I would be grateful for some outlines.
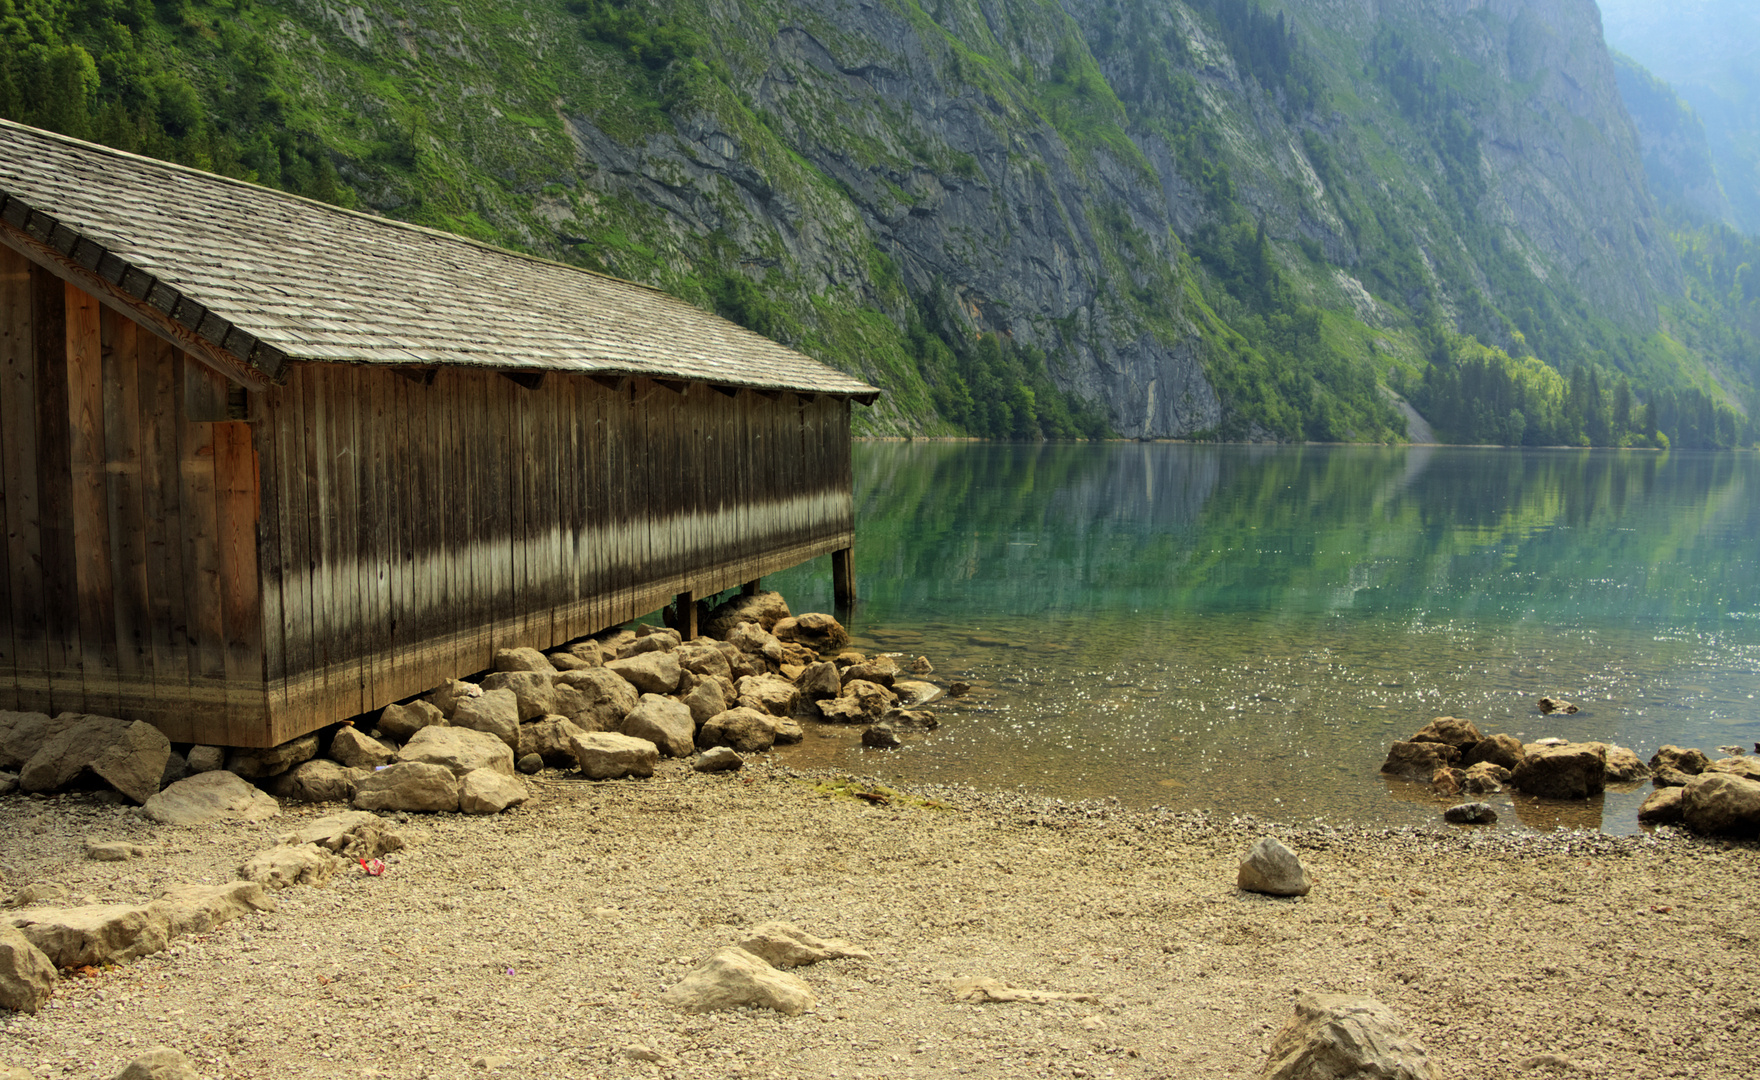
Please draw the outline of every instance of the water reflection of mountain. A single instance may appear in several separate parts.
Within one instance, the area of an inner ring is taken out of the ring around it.
[[[863,445],[854,462],[865,599],[904,614],[979,615],[1102,612],[1156,607],[1170,611],[1421,611],[1437,616],[1690,618],[1760,609],[1760,580],[1753,543],[1760,521],[1751,493],[1756,461],[1751,455],[1382,447],[1225,447],[1163,444],[1052,445],[915,443]]]

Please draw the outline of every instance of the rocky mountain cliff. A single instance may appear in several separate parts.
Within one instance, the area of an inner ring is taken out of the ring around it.
[[[484,0],[435,6],[295,0],[1,0],[51,13],[44,24],[96,58],[79,108],[32,96],[26,70],[58,71],[53,32],[29,30],[42,50],[0,64],[0,113],[168,156],[660,285],[888,389],[863,422],[871,433],[971,432],[1004,437],[1077,436],[1389,439],[1405,433],[1397,396],[1417,398],[1457,332],[1523,359],[1631,380],[1642,398],[1666,386],[1740,406],[1754,373],[1673,338],[1668,312],[1684,291],[1677,253],[1656,213],[1593,0],[1061,0],[539,0],[514,8]]]

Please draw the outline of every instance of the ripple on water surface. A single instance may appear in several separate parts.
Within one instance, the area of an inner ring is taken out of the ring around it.
[[[931,656],[939,679],[972,682],[971,697],[941,704],[942,729],[884,757],[859,749],[855,732],[824,728],[791,756],[803,762],[933,781],[1152,805],[1370,823],[1433,822],[1450,800],[1377,774],[1388,744],[1444,713],[1472,719],[1483,731],[1617,742],[1647,756],[1664,742],[1713,748],[1760,739],[1755,697],[1760,691],[1760,526],[1754,456],[1409,448],[1268,448],[1118,445],[1061,447],[879,444],[858,446],[856,464],[859,607],[850,620],[859,647]],[[1646,785],[1580,805],[1491,796],[1505,823],[1631,831]],[[800,610],[829,605],[827,574],[817,566],[766,579]],[[1550,693],[1581,704],[1578,714],[1539,716],[1533,701]]]

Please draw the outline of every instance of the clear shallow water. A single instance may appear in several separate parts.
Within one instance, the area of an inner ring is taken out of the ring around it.
[[[909,779],[1189,809],[1385,824],[1433,821],[1449,800],[1377,774],[1387,745],[1443,713],[1473,719],[1483,731],[1620,742],[1647,757],[1661,744],[1752,747],[1760,732],[1760,459],[1753,455],[1436,448],[858,443],[855,460],[859,606],[847,621],[858,647],[929,655],[941,680],[974,683],[971,697],[937,706],[944,726],[897,752],[862,751],[852,730],[822,729],[788,759]],[[1648,785],[1578,806],[1492,796],[1505,823],[1544,829],[1566,824],[1630,832]],[[830,610],[829,568],[821,563],[765,579],[799,610]],[[1561,695],[1583,706],[1576,716],[1538,716],[1534,699]]]

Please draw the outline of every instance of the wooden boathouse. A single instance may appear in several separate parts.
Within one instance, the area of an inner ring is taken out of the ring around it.
[[[853,533],[850,457],[851,401],[873,402],[875,388],[654,289],[0,121],[0,709],[87,712],[153,722],[175,742],[269,746],[488,667],[497,648],[549,647],[828,553],[846,592]]]

